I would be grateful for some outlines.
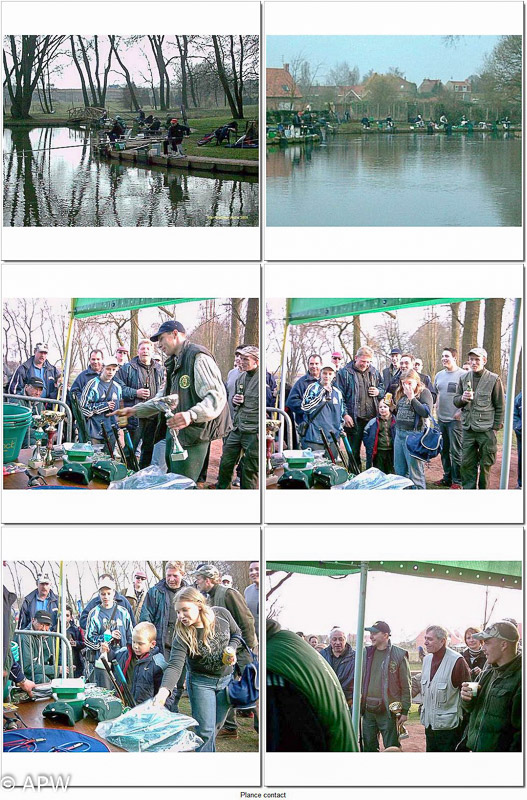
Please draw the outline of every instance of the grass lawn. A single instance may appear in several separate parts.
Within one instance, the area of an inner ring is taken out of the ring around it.
[[[237,716],[238,730],[238,739],[225,738],[219,737],[216,742],[216,748],[218,752],[258,752],[258,735],[255,731],[253,726],[254,722],[253,718]],[[191,716],[190,703],[187,696],[183,696],[180,701],[179,707],[180,712]]]

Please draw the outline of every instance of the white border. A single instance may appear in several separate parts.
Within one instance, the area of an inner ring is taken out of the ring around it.
[[[523,2],[320,2],[307,0],[302,4],[308,13],[299,12],[299,2],[279,2],[268,0],[264,4],[264,37],[275,35],[398,35],[446,35],[523,34]],[[264,258],[269,261],[298,260],[340,260],[344,257],[355,261],[396,260],[406,261],[410,251],[418,256],[430,252],[430,241],[437,242],[437,253],[443,261],[472,260],[521,260],[524,256],[523,227],[269,227],[264,228]],[[264,188],[263,217],[265,225],[265,192]],[[265,42],[262,63],[266,65]]]
[[[138,527],[88,526],[84,528],[47,526],[2,528],[2,558],[9,561],[24,558],[29,553],[36,558],[56,559],[68,561],[94,559],[99,552],[107,559],[122,559],[124,545],[128,559],[151,557],[157,560],[175,552],[180,560],[189,560],[206,555],[211,560],[220,559],[252,561],[260,555],[260,528],[239,527],[234,536],[224,530],[198,527],[161,529],[153,526]],[[56,759],[46,754],[31,754],[31,758],[17,754],[2,754],[2,772],[15,777],[19,784],[25,780],[29,770],[35,781],[37,775],[71,775],[71,787],[105,786],[112,787],[141,786],[146,787],[169,786],[228,786],[234,783],[244,786],[257,786],[260,781],[260,752],[248,753],[174,754],[94,753],[88,758],[82,758],[83,754],[57,755]],[[88,556],[85,542],[90,543]]]
[[[266,753],[265,758],[265,780],[268,787],[309,787],[320,782],[329,787],[345,786],[390,787],[397,792],[399,787],[442,787],[459,786],[470,795],[470,786],[493,786],[523,786],[523,753],[495,753],[475,754],[439,753],[435,754],[407,753],[390,758],[389,766],[383,767],[383,754],[365,753],[309,753],[309,769],[306,769],[306,753]],[[276,526],[266,529],[265,554],[267,561],[294,559],[354,559],[389,560],[398,558],[422,560],[445,559],[523,560],[523,528],[438,527],[424,536],[425,526],[416,537],[415,526],[405,528],[401,526],[391,529],[374,527],[334,528],[287,528]],[[427,602],[419,593],[419,583],[416,578],[416,601]],[[477,553],[473,545],[477,539]]]
[[[70,261],[90,255],[95,259],[174,261],[197,260],[258,260],[260,256],[260,226],[241,228],[178,228],[167,227],[139,228],[96,228],[2,227],[2,259],[8,261],[39,260]],[[122,34],[138,34],[138,29],[153,28],[185,30],[189,33],[256,34],[260,33],[260,4],[254,0],[244,0],[236,2],[148,2],[148,8],[139,0],[122,0],[83,2],[24,2],[2,2],[2,30],[4,34],[24,33],[61,33],[68,25],[78,34],[105,34],[110,29]]]
[[[459,297],[523,297],[524,269],[522,265],[480,264],[429,264],[377,264],[373,265],[347,264],[289,264],[267,264],[265,272],[265,298],[290,297],[319,297],[325,285],[338,286],[340,296],[370,297],[382,289],[383,296],[398,296],[402,291],[409,295],[432,296],[443,288]],[[417,491],[412,497],[412,519],[429,523],[461,522],[472,523],[522,523],[524,519],[524,491],[479,491],[474,502],[468,502],[465,492],[444,493],[439,491]],[[328,519],[328,503],[323,501],[324,495],[317,491],[304,491],[298,499],[298,492],[273,489],[265,492],[265,523],[325,523]],[[346,491],[332,491],[330,521],[337,523],[394,523],[393,498],[385,493],[357,492],[353,500]]]
[[[198,295],[260,297],[260,264],[141,265],[87,264],[72,265],[2,264],[2,298],[18,297],[83,296],[89,291],[88,286],[101,287],[112,296],[141,296],[144,292],[145,275],[150,288],[156,283],[160,291],[190,297]],[[146,503],[142,491],[130,492],[125,501],[103,490],[97,491],[97,502],[89,491],[64,492],[59,498],[52,492],[37,495],[34,503],[30,504],[20,490],[2,490],[2,523],[38,523],[49,522],[72,523],[204,523],[235,522],[243,524],[260,522],[260,490],[247,490],[236,492],[236,501],[229,490],[215,491],[209,490],[181,491],[176,499],[167,492],[158,492],[152,502]],[[138,498],[132,502],[131,497],[137,494]]]

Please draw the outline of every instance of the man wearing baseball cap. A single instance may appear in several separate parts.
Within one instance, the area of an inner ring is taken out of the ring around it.
[[[143,604],[145,600],[148,589],[146,572],[138,567],[133,574],[133,581],[128,587],[125,593],[125,596],[129,601],[134,613],[135,618],[139,620]]]
[[[114,379],[119,368],[118,362],[115,356],[108,356],[105,361],[101,373],[88,381],[81,395],[80,404],[92,443],[104,443],[102,428],[104,427],[110,441],[114,443],[114,436],[111,429],[112,421],[115,425],[115,418],[113,414],[119,407],[122,397],[122,386]]]
[[[363,752],[379,752],[379,735],[382,735],[384,748],[400,746],[397,724],[401,725],[406,721],[411,703],[411,677],[408,652],[401,648],[392,644],[390,639],[391,633],[390,626],[384,621],[379,621],[364,629],[370,632],[371,646],[365,647],[365,656],[361,703],[363,743]],[[400,702],[401,713],[398,718],[389,710],[389,705],[395,702]]]
[[[53,649],[53,642],[52,637],[27,635],[20,635],[19,639],[20,645],[20,658],[24,674],[39,684],[43,683],[55,676]],[[51,629],[53,622],[52,614],[44,610],[37,610],[32,618],[29,631],[46,632]]]
[[[319,380],[308,386],[302,400],[301,409],[304,413],[305,425],[303,429],[299,428],[301,436],[301,444],[303,448],[310,448],[314,451],[325,451],[324,434],[335,459],[338,459],[338,451],[333,441],[332,434],[339,440],[343,433],[344,427],[344,418],[346,411],[342,392],[334,383],[336,372],[334,365],[326,362],[321,368]]]
[[[487,489],[491,467],[496,462],[497,448],[497,439],[496,432],[502,428],[504,415],[504,392],[502,382],[498,375],[486,369],[487,351],[483,348],[475,347],[470,350],[468,357],[470,371],[464,374],[459,380],[457,392],[453,399],[454,405],[461,410],[461,419],[463,431],[461,466],[461,480],[463,489]]]
[[[389,386],[395,381],[399,380],[401,372],[400,365],[400,361],[402,353],[401,349],[397,347],[393,347],[390,352],[390,364],[383,369],[382,376],[383,384],[387,391],[389,390]]]
[[[207,454],[209,443],[213,440],[225,437],[231,428],[226,392],[218,365],[210,352],[204,347],[188,341],[184,326],[179,321],[166,320],[151,338],[165,355],[166,379],[164,386],[160,389],[159,396],[174,394],[179,396],[178,413],[168,420],[166,441],[167,465],[170,471],[175,471],[169,456],[172,449],[172,440],[170,429],[176,429],[181,446],[187,450],[188,458],[177,462],[177,473],[189,477],[197,483]],[[120,409],[116,415],[129,417],[135,415],[140,419],[161,414],[149,400],[129,408]]]
[[[232,399],[235,410],[232,429],[224,443],[222,456],[219,469],[217,489],[226,489],[230,487],[234,469],[241,456],[240,468],[241,474],[240,483],[241,489],[258,489],[259,437],[259,352],[256,346],[247,346],[241,351],[240,366],[242,373],[236,384],[236,392]]]
[[[24,598],[19,614],[18,629],[24,629],[29,628],[32,620],[38,610],[44,610],[52,615],[51,631],[56,629],[58,609],[58,598],[51,587],[51,581],[48,573],[44,572],[39,574],[36,579],[37,587]]]
[[[477,684],[463,683],[461,687],[461,697],[464,710],[470,715],[463,743],[468,750],[475,752],[521,752],[522,697],[521,692],[522,674],[521,655],[518,651],[519,635],[518,628],[511,622],[503,620],[488,626],[482,633],[473,633],[473,638],[481,640],[489,668],[484,669]]]
[[[25,385],[28,378],[40,378],[43,384],[42,397],[56,399],[58,395],[58,389],[61,375],[60,371],[47,360],[48,351],[49,349],[47,343],[38,343],[35,347],[33,357],[29,359],[19,366],[11,378],[8,389],[8,393],[13,394],[23,394]]]
[[[30,409],[33,416],[41,416],[44,409],[44,404],[30,401],[24,398],[41,398],[44,388],[44,383],[42,379],[34,376],[28,376],[25,380],[20,400],[9,399],[8,402],[11,404],[22,406]],[[25,435],[22,445],[22,449],[29,447],[34,445],[36,441],[34,436],[35,430],[31,424]]]

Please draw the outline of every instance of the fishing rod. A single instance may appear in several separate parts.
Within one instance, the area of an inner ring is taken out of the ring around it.
[[[133,445],[132,438],[129,431],[127,427],[123,428],[125,443],[128,451],[130,462],[131,469],[136,472],[138,472],[140,468],[137,459]]]
[[[125,453],[120,441],[119,436],[119,429],[116,423],[111,423],[111,427],[114,435],[116,439],[117,446],[121,457],[122,463],[128,468],[128,464]]]
[[[343,438],[346,451],[350,458],[352,467],[356,475],[360,474],[361,471],[358,466],[351,447],[346,435]]]
[[[127,705],[131,708],[136,705],[135,701],[128,687],[127,681],[121,668],[117,661],[114,658],[111,663],[114,672],[117,676],[122,685],[123,696],[124,696]]]
[[[347,472],[349,472],[349,461],[347,457],[344,452],[341,448],[338,440],[334,432],[335,431],[331,431],[330,435],[336,447],[337,451],[344,466]]]
[[[114,448],[112,446],[109,438],[108,433],[104,425],[104,424],[101,423],[101,432],[107,448],[110,458],[113,458],[113,452]]]
[[[336,464],[336,460],[331,449],[327,438],[325,433],[322,428],[318,428],[323,441],[326,451],[329,456],[329,457],[334,465]]]

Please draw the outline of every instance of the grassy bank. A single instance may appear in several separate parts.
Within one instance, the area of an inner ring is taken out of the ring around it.
[[[238,730],[238,738],[218,738],[216,742],[216,748],[218,752],[258,752],[258,735],[255,731],[253,726],[254,722],[253,718],[237,716]],[[180,712],[191,716],[190,703],[187,696],[183,696],[179,704],[179,708]]]

